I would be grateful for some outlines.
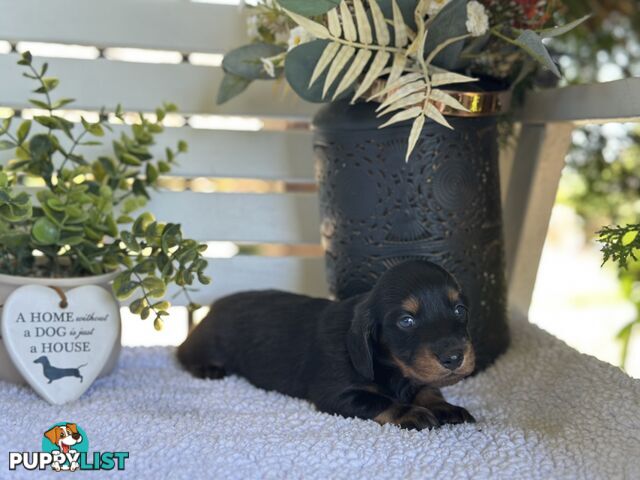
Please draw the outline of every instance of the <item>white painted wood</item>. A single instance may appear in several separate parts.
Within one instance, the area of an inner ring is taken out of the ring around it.
[[[189,149],[187,153],[182,155],[174,166],[170,176],[243,178],[305,182],[314,182],[314,165],[312,147],[312,134],[307,131],[278,132],[264,131],[257,132],[204,130],[187,127],[179,128],[167,127],[164,132],[156,137],[157,144],[151,148],[157,159],[165,158],[165,147],[170,146],[174,149],[179,139],[188,142]],[[77,147],[76,152],[84,155],[90,161],[102,156],[113,156],[112,138],[119,138],[122,132],[130,133],[130,126],[111,125],[113,132],[98,140],[102,141],[104,145],[96,146]],[[0,151],[0,162],[4,162],[14,157],[14,151]],[[47,131],[34,122],[31,132]],[[20,119],[15,119],[12,129],[14,133],[20,123]],[[78,126],[76,136],[83,130]],[[69,139],[61,135],[63,143]]]
[[[571,133],[574,127],[571,123],[540,125],[523,125],[521,132],[518,147],[506,189],[506,197],[504,205],[504,216],[506,251],[507,279],[509,287],[509,306],[526,314],[530,304],[540,259],[546,236],[552,208],[554,204],[561,173],[571,140]]]
[[[570,122],[585,124],[616,122],[635,122],[640,121],[640,78],[628,78],[615,81],[573,86],[539,91],[529,95],[524,107],[517,117],[525,123]]]
[[[188,192],[156,192],[146,208],[164,222],[173,222],[182,224],[185,236],[203,241],[209,240],[242,241],[261,243],[319,243],[319,212],[317,195],[300,193],[276,194],[202,193]]]
[[[173,50],[185,53],[193,52],[222,53],[246,42],[246,25],[239,7],[235,5],[220,5],[183,2],[162,2],[155,0],[17,0],[0,0],[0,39],[12,41],[30,41],[88,45],[103,47],[126,47]]]
[[[273,81],[254,82],[244,93],[223,105],[216,105],[217,91],[223,74],[221,68],[189,65],[145,64],[104,60],[84,60],[53,58],[38,58],[37,63],[49,61],[49,75],[60,78],[60,86],[54,91],[54,97],[68,97],[77,98],[73,108],[88,110],[99,110],[102,106],[112,111],[119,102],[126,111],[152,111],[163,102],[170,101],[178,105],[182,113],[192,114],[197,113],[225,115],[268,116],[278,116],[307,121],[318,106],[303,101],[291,91],[283,88],[284,84]],[[18,54],[0,55],[0,71],[4,77],[0,93],[0,105],[20,108],[29,105],[25,102],[32,97],[33,85],[22,77],[23,67],[17,65]]]
[[[288,257],[280,258],[266,257],[239,256],[229,259],[210,259],[207,274],[211,276],[213,281],[209,286],[198,286],[198,291],[191,294],[194,301],[206,306],[216,299],[229,294],[244,290],[275,288],[314,296],[327,297],[328,293],[326,285],[323,258],[304,258]],[[188,303],[182,294],[171,301],[175,305],[184,305]],[[171,287],[168,296],[178,291],[175,287]]]
[[[181,138],[189,144],[189,151],[180,158],[170,175],[193,177],[203,176],[209,177],[257,178],[261,179],[307,181],[311,183],[314,179],[314,168],[311,132],[240,132],[201,130],[186,128],[166,128],[165,132],[157,137],[157,145],[152,148],[160,157],[164,157],[164,146],[174,147]],[[87,154],[87,158],[96,158],[100,155],[114,155],[110,141],[99,147],[87,147],[78,151]],[[129,127],[115,126],[114,135],[119,136],[122,131],[129,131]]]

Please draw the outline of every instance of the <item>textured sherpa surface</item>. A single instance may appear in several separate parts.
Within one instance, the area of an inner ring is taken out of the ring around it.
[[[8,451],[39,451],[44,430],[57,421],[77,422],[87,433],[91,451],[130,451],[125,471],[93,473],[90,477],[128,478],[241,479],[283,478],[352,479],[363,478],[432,479],[489,478],[493,479],[640,478],[640,381],[634,380],[616,368],[579,353],[543,331],[523,321],[512,321],[513,341],[511,349],[487,371],[444,390],[448,400],[466,407],[478,420],[477,425],[447,426],[437,430],[417,432],[319,413],[306,402],[255,388],[242,379],[233,376],[220,380],[197,380],[180,370],[171,348],[125,348],[117,370],[109,377],[96,381],[79,401],[63,406],[49,406],[28,388],[0,382],[0,478],[62,478],[62,474],[8,470]],[[86,471],[72,474],[84,478]]]

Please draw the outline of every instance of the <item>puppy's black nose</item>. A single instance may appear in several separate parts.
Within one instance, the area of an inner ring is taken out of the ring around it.
[[[463,350],[452,351],[438,356],[440,363],[446,368],[450,370],[454,370],[458,368],[462,364],[464,357]]]
[[[73,435],[72,433],[72,438],[75,440],[79,440],[81,436],[79,433],[74,433]]]

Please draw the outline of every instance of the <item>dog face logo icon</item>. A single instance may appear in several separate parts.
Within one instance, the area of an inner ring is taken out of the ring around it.
[[[56,380],[66,377],[75,377],[79,378],[81,383],[83,381],[83,377],[80,371],[81,368],[87,365],[86,363],[78,366],[77,367],[67,368],[56,367],[51,364],[47,356],[43,355],[34,360],[34,363],[38,363],[42,365],[43,369],[43,375],[48,379],[48,383],[51,383]]]
[[[41,436],[42,449],[38,451],[9,451],[9,470],[24,469],[30,471],[41,471],[48,470],[72,472],[78,471],[125,470],[126,462],[129,457],[129,451],[96,451],[89,453],[89,442],[87,434],[78,424],[69,422],[58,422],[47,429]]]
[[[56,471],[68,470],[69,471],[76,471],[79,467],[78,461],[80,452],[87,452],[88,448],[88,440],[85,433],[78,428],[77,424],[73,423],[63,423],[54,425],[44,433],[43,446],[43,451],[47,451],[51,453],[61,453],[65,460],[62,462],[54,461],[51,466]]]

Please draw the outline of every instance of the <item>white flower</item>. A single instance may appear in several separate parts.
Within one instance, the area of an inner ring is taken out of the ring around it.
[[[489,20],[484,6],[475,0],[471,0],[467,5],[467,17],[466,25],[467,29],[472,36],[476,37],[484,35],[488,31],[489,25]]]
[[[250,39],[254,39],[259,38],[259,21],[258,16],[254,15],[250,15],[252,16],[247,17],[247,35]]]
[[[309,42],[315,38],[307,31],[303,27],[297,26],[291,30],[288,40],[288,51],[303,43]]]
[[[274,78],[275,78],[275,67],[273,61],[269,58],[262,58],[259,60],[261,60],[263,68],[268,75]]]
[[[437,14],[442,8],[448,4],[450,0],[432,0],[429,4],[427,9],[427,13],[429,17],[431,17]]]

